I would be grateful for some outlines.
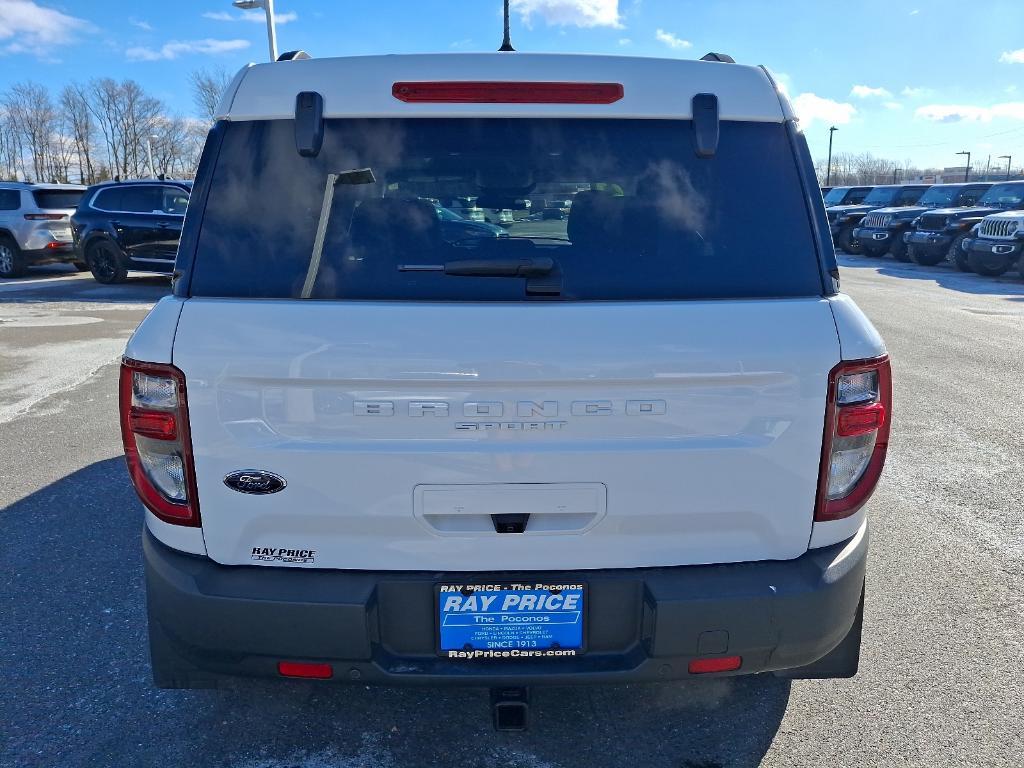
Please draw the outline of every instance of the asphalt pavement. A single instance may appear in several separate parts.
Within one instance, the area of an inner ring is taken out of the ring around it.
[[[1024,766],[1024,597],[1024,447],[1021,436],[1024,366],[1024,281],[987,278],[875,259],[841,257],[843,287],[875,321],[893,355],[895,395],[892,441],[885,475],[871,505],[872,534],[861,672],[853,680],[792,682],[763,677],[653,685],[535,689],[532,730],[522,735],[492,731],[486,690],[394,689],[240,680],[228,691],[156,691],[149,682],[140,545],[142,515],[125,472],[117,424],[116,363],[128,335],[167,288],[166,278],[133,276],[126,285],[106,287],[57,266],[0,287],[0,766],[299,768],[402,768],[406,766],[714,768],[720,766]]]

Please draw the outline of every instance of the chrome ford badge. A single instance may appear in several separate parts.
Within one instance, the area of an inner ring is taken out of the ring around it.
[[[250,469],[233,472],[224,477],[224,484],[233,490],[243,493],[263,495],[275,493],[284,489],[287,484],[283,478],[271,472]]]

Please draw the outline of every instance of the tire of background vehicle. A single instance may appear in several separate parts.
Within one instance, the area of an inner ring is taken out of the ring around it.
[[[871,258],[882,258],[885,254],[885,250],[879,250],[876,248],[866,246],[862,243],[861,249],[864,256]]]
[[[16,242],[8,236],[0,236],[0,278],[15,278],[24,275],[26,270],[26,264],[22,253]]]
[[[862,632],[864,607],[864,588],[861,597],[852,627],[837,647],[820,659],[808,665],[792,669],[775,671],[773,674],[777,677],[788,679],[822,679],[851,678],[858,672]]]
[[[911,261],[908,244],[903,241],[902,234],[898,232],[892,242],[889,250],[894,259],[900,262],[907,263]]]
[[[968,263],[971,269],[978,274],[990,277],[995,277],[1000,276],[1009,270],[1012,264],[1008,259],[998,254],[970,252],[967,258]]]
[[[941,253],[937,253],[933,251],[928,251],[912,246],[908,246],[908,256],[909,260],[916,264],[923,266],[933,266],[939,264],[946,257]]]
[[[964,234],[956,237],[951,244],[949,251],[952,255],[952,260],[959,271],[969,273],[973,271],[970,265],[967,253],[963,250],[962,245],[967,236]]]
[[[837,243],[844,252],[851,255],[859,255],[863,252],[863,247],[860,241],[854,238],[852,234],[853,230],[853,225],[842,228],[837,237]]]
[[[83,261],[75,261],[71,263],[76,269],[77,271],[82,272],[89,271],[90,269],[89,265]]]
[[[102,284],[114,284],[124,282],[127,276],[127,268],[124,264],[125,260],[117,247],[113,244],[105,240],[101,240],[89,246],[86,260],[95,279]]]

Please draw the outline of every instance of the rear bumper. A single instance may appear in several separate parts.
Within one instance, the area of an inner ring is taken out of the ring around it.
[[[587,585],[585,653],[580,656],[522,660],[452,660],[436,655],[435,583],[468,578],[458,573],[357,572],[219,565],[206,558],[182,554],[165,546],[145,531],[144,546],[150,630],[158,683],[215,685],[227,675],[276,677],[279,660],[325,662],[332,665],[334,681],[390,684],[519,685],[652,681],[688,677],[688,662],[698,656],[741,655],[741,674],[787,669],[812,663],[834,649],[852,628],[862,592],[868,543],[866,527],[847,542],[807,553],[796,560],[687,567],[529,574],[560,583],[581,581]]]
[[[78,260],[78,256],[74,244],[70,242],[58,245],[52,248],[46,248],[26,250],[22,250],[22,254],[27,264],[41,264],[59,262],[69,262]]]

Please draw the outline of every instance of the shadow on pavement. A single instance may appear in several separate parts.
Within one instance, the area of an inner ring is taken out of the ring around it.
[[[498,734],[491,729],[487,690],[475,689],[388,688],[241,679],[227,691],[159,691],[150,686],[140,542],[142,515],[120,456],[94,463],[0,510],[0,558],[5,576],[0,585],[0,765],[123,766],[225,766],[233,768],[358,768],[410,766],[594,767],[699,768],[758,765],[779,728],[789,699],[790,683],[767,676],[713,680],[699,683],[535,689],[532,708],[533,726],[526,734]]]
[[[880,274],[900,278],[933,282],[942,287],[962,293],[981,295],[1003,296],[1007,301],[1019,302],[1024,300],[1024,285],[1012,271],[999,278],[990,278],[970,273],[961,273],[951,266],[921,266],[896,262],[889,257],[871,258],[838,254],[840,270],[847,269],[866,269],[876,271]]]

